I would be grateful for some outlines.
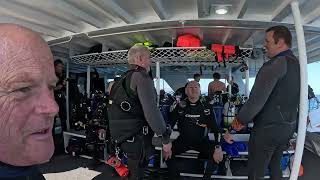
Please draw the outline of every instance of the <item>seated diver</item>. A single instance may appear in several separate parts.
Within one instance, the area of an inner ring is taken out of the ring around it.
[[[203,99],[205,98],[200,98],[200,87],[199,83],[195,81],[190,81],[187,85],[185,90],[187,98],[183,100],[178,103],[174,103],[172,108],[171,117],[171,127],[174,127],[177,121],[178,130],[180,134],[178,138],[173,142],[172,151],[172,158],[166,161],[170,175],[176,177],[180,175],[179,168],[175,165],[177,165],[177,160],[174,156],[183,153],[189,150],[194,150],[200,152],[199,159],[203,159],[208,160],[204,178],[210,178],[211,174],[217,167],[219,163],[223,161],[223,153],[219,144],[219,140],[220,130],[216,124],[215,117],[210,104]],[[208,129],[210,129],[214,132],[215,136],[215,142],[209,140]],[[225,136],[226,141],[231,143],[231,139],[229,134]]]

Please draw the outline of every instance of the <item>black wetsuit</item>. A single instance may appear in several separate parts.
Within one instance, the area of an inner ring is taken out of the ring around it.
[[[66,108],[66,89],[65,85],[63,85],[63,81],[65,80],[65,76],[63,75],[59,76],[59,74],[56,74],[56,75],[59,79],[57,83],[56,82],[56,86],[61,85],[63,86],[62,88],[58,90],[54,90],[54,93],[55,99],[59,107],[59,116],[61,123],[61,127],[63,131],[66,131],[67,129],[66,121],[67,117]],[[53,130],[54,132],[54,127]]]
[[[10,165],[0,162],[0,179],[3,180],[45,180],[44,176],[40,173],[37,167],[35,166],[19,167]]]
[[[153,149],[152,144],[153,131],[158,135],[162,135],[162,143],[166,145],[169,141],[171,130],[167,128],[164,120],[157,105],[156,94],[153,81],[145,69],[137,66],[131,66],[131,69],[124,74],[119,81],[114,83],[110,96],[108,111],[109,123],[110,131],[112,139],[116,141],[123,151],[127,154],[128,160],[128,167],[130,171],[129,179],[142,179],[144,168],[146,167],[148,158],[152,149]],[[132,103],[132,109],[126,112],[120,109],[116,102],[121,98]],[[142,127],[146,125],[150,127],[149,131],[147,135],[143,135]],[[128,140],[134,140],[133,142],[129,142]]]
[[[280,169],[280,162],[283,150],[287,149],[287,144],[295,129],[297,118],[300,90],[300,74],[299,63],[296,57],[293,55],[291,49],[280,53],[264,64],[257,75],[254,86],[253,87],[249,99],[239,112],[237,119],[243,123],[254,122],[254,126],[249,141],[249,180],[262,179],[265,171],[269,164],[271,172],[271,179],[278,180],[282,178],[282,172]]]
[[[234,95],[238,94],[239,92],[239,87],[237,83],[233,82],[231,86],[231,94]],[[227,86],[227,91],[229,91],[229,87],[230,85]]]
[[[178,122],[178,130],[180,134],[178,138],[173,142],[172,153],[173,151],[172,159],[168,160],[167,163],[169,171],[172,176],[178,176],[180,173],[180,169],[176,166],[176,162],[175,155],[183,153],[189,150],[195,150],[200,152],[199,159],[205,160],[209,160],[207,168],[208,170],[205,174],[206,177],[209,177],[213,171],[214,166],[213,161],[214,144],[218,144],[219,139],[220,131],[216,123],[215,116],[210,104],[203,99],[198,100],[195,104],[186,99],[177,104],[171,113],[172,127]],[[208,129],[215,133],[215,141],[210,141],[208,135]],[[205,125],[207,127],[201,127]]]

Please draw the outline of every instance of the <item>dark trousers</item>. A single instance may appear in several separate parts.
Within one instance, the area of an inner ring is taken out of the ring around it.
[[[214,107],[213,105],[213,110],[215,114],[215,116],[216,122],[219,127],[219,128],[224,127],[223,118],[223,109],[224,107],[219,105],[215,105]]]
[[[207,165],[207,166],[204,177],[208,179],[211,175],[214,169],[217,168],[217,164],[213,161],[213,156],[214,148],[212,144],[209,140],[210,139],[206,138],[201,140],[201,139],[196,143],[187,143],[181,137],[177,137],[179,138],[174,141],[173,140],[172,151],[172,158],[166,161],[167,166],[171,177],[175,177],[180,176],[181,170],[177,165],[178,164],[177,160],[178,159],[174,157],[189,150],[194,150],[200,152],[199,156],[197,157],[201,160],[208,160]]]
[[[63,98],[57,98],[55,99],[59,107],[59,113],[58,113],[61,123],[61,125],[62,131],[66,131],[67,129],[66,121],[67,117],[66,106],[66,100]]]
[[[128,160],[129,177],[127,178],[130,180],[138,180],[142,179],[144,175],[144,171],[147,166],[147,161],[149,157],[151,151],[152,145],[152,137],[150,136],[136,135],[138,136],[135,136],[134,142],[125,142],[121,144],[121,148],[124,153],[126,153]]]
[[[253,130],[250,136],[249,145],[249,160],[248,164],[249,170],[249,180],[257,180],[264,179],[265,171],[269,166],[271,175],[271,180],[278,180],[282,179],[282,172],[280,162],[283,155],[283,151],[287,149],[287,145],[293,132],[293,128],[288,125],[280,125],[264,128],[258,128]]]

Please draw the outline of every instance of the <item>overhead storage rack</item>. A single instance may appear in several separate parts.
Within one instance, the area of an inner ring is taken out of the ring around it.
[[[163,65],[178,65],[182,66],[195,65],[208,65],[217,64],[216,55],[215,53],[205,47],[194,47],[196,48],[188,47],[183,48],[181,47],[168,47],[164,48],[157,48],[151,51],[151,59],[154,63],[159,62]],[[72,56],[71,59],[74,63],[82,65],[98,67],[104,67],[116,65],[127,64],[127,54],[128,50],[119,50],[117,51],[111,51],[99,53],[86,54],[82,55]],[[237,55],[232,55],[227,58],[225,63],[243,63],[246,59],[251,57],[252,52],[252,48],[240,48],[240,53]]]

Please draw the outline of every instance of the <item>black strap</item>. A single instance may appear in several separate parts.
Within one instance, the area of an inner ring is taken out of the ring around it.
[[[236,61],[241,54],[241,50],[240,50],[239,46],[235,46],[235,52],[236,58],[235,56],[234,62],[236,62]]]
[[[130,142],[132,139],[134,143],[136,136],[150,136],[154,134],[152,133],[151,132],[151,128],[148,126],[143,126],[143,128],[136,133],[124,139],[118,140],[112,140],[113,144],[115,144],[115,147],[119,147],[122,143],[126,142]],[[148,131],[147,133],[143,133],[145,132],[144,128],[146,127],[148,128],[147,132]]]
[[[131,89],[130,86],[130,81],[132,74],[135,70],[134,68],[133,70],[129,70],[129,71],[125,73],[120,81],[122,82],[121,84],[123,88],[124,89],[126,94],[130,99],[134,99],[134,93]],[[128,77],[130,74],[130,79],[128,79]]]

